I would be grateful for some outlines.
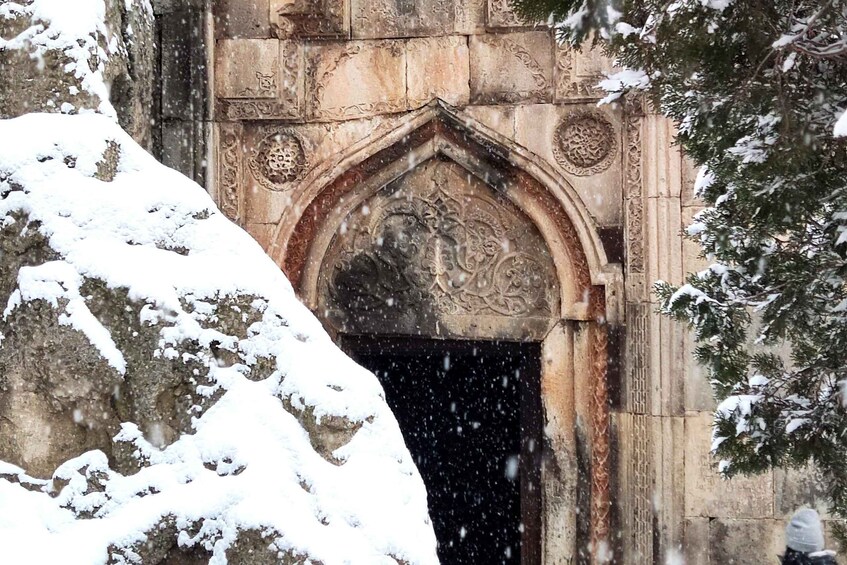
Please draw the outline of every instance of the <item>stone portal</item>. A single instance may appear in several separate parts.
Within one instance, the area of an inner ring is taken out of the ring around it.
[[[540,348],[538,344],[407,339],[345,339],[342,345],[363,365],[376,373],[385,388],[386,398],[400,424],[403,435],[427,487],[430,514],[438,541],[440,562],[453,565],[500,564],[541,565],[541,494],[540,487],[541,441]]]

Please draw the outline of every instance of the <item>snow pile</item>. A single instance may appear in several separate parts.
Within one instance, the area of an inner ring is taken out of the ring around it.
[[[308,310],[298,302],[287,279],[249,236],[222,216],[202,188],[156,162],[108,117],[97,115],[32,114],[0,122],[0,229],[38,230],[53,251],[49,261],[22,267],[0,321],[0,355],[11,339],[9,323],[20,309],[39,301],[54,308],[60,324],[81,332],[123,381],[131,381],[137,363],[126,343],[92,308],[86,281],[99,281],[117,297],[129,297],[117,307],[133,312],[141,326],[154,329],[157,337],[145,355],[193,368],[190,386],[199,400],[191,408],[191,429],[170,443],[130,422],[123,422],[110,447],[84,453],[58,467],[51,480],[34,479],[15,465],[0,463],[0,525],[0,562],[58,563],[153,562],[158,542],[205,552],[211,563],[254,562],[238,556],[253,532],[253,547],[302,563],[435,563],[435,538],[428,518],[424,487],[376,379],[337,349]],[[117,472],[106,453],[116,445],[130,446],[138,472]],[[227,333],[220,304],[238,302],[246,332]]]

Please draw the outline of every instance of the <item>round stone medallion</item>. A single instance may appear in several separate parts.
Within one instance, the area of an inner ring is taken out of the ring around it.
[[[616,139],[614,128],[601,112],[577,112],[564,117],[555,129],[553,144],[554,155],[557,161],[565,170],[574,175],[583,176],[600,173],[608,169],[615,157]]]
[[[271,190],[283,190],[285,184],[293,182],[299,178],[306,166],[306,158],[302,143],[297,136],[289,132],[275,132],[267,135],[263,138],[251,156],[249,164],[254,177]]]

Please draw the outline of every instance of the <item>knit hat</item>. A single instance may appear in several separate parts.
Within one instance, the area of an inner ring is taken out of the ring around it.
[[[821,523],[818,513],[812,509],[805,508],[797,511],[792,517],[786,529],[786,543],[787,547],[801,553],[810,553],[820,551],[824,549],[824,541]]]

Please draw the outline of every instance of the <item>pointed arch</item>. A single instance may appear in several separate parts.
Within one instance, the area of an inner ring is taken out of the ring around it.
[[[344,217],[356,204],[421,163],[438,155],[447,157],[506,197],[528,216],[540,231],[553,255],[561,290],[561,319],[588,320],[600,317],[613,322],[618,319],[621,277],[619,266],[609,262],[595,226],[581,198],[573,187],[546,161],[509,139],[442,101],[436,100],[406,116],[401,124],[389,132],[379,131],[355,144],[335,159],[322,164],[304,178],[300,189],[276,229],[268,252],[283,269],[308,306],[315,308],[317,296],[317,272],[330,238]]]

